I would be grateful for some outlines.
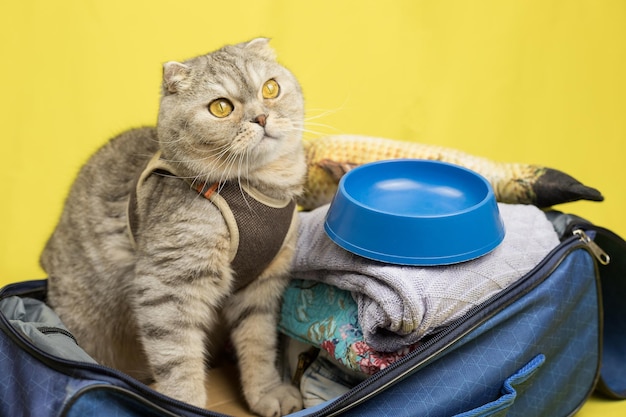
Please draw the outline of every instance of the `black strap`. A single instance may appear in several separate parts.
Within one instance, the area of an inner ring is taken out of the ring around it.
[[[611,398],[618,399],[626,399],[626,243],[621,237],[606,229],[592,225],[589,229],[597,231],[594,241],[610,256],[610,262],[606,265],[599,265],[601,281],[603,310],[602,361],[600,379],[597,386],[597,390]]]

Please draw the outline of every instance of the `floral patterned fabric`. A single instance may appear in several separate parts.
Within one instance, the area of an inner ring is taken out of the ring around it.
[[[283,312],[279,325],[279,331],[293,338],[318,347],[326,351],[337,361],[350,369],[370,375],[386,367],[394,361],[415,349],[418,344],[412,345],[394,352],[378,352],[367,344],[364,340],[362,330],[358,322],[358,308],[350,292],[326,284],[305,280],[296,279],[291,282],[284,295]]]

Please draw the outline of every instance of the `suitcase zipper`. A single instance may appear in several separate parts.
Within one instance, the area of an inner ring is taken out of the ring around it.
[[[83,395],[91,393],[93,391],[107,391],[120,394],[132,399],[138,403],[148,408],[152,411],[159,413],[159,416],[177,417],[181,417],[180,415],[163,408],[131,390],[111,384],[95,383],[84,387],[75,392],[69,400],[64,404],[59,416],[62,417],[66,417],[73,414],[72,408],[76,402],[80,400]]]
[[[453,322],[427,340],[419,348],[368,378],[345,394],[333,400],[327,405],[306,416],[311,417],[332,417],[340,414],[362,403],[393,385],[430,362],[447,350],[461,339],[524,294],[529,292],[545,280],[567,255],[577,249],[584,248],[589,252],[601,263],[605,265],[609,262],[610,258],[582,229],[573,229],[570,236],[566,238],[545,257],[537,266],[527,273],[526,277],[537,275],[532,281],[522,278],[507,289],[481,304],[471,309],[462,317]],[[398,372],[407,362],[411,362],[418,360],[406,369]],[[374,389],[370,388],[382,379],[388,379]],[[552,262],[556,258],[558,262]],[[365,391],[364,395],[359,393]]]
[[[585,244],[597,260],[597,261],[603,265],[608,265],[610,262],[610,256],[596,243],[587,235],[583,229],[575,229],[571,232],[575,235],[578,236],[580,240]]]
[[[56,327],[43,326],[41,327],[37,327],[37,330],[46,335],[51,334],[60,334],[69,338],[77,345],[78,345],[78,343],[76,339],[69,331]]]

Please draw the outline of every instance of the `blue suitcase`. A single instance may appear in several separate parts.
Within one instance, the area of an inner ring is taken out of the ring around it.
[[[562,237],[561,243],[532,271],[512,286],[426,339],[416,350],[365,380],[340,397],[296,413],[291,416],[465,416],[567,416],[575,413],[595,389],[612,398],[626,399],[626,242],[610,231],[573,216],[553,212],[549,214]],[[118,371],[97,364],[83,352],[52,310],[46,306],[46,280],[13,283],[0,291],[0,416],[70,417],[101,416],[218,416],[222,414],[196,408],[164,396]]]

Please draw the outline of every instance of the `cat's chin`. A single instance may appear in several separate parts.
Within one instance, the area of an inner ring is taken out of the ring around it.
[[[255,141],[255,142],[249,145],[250,153],[262,159],[266,158],[271,159],[276,156],[276,153],[280,153],[281,142],[282,140],[281,138],[265,134]]]
[[[257,143],[254,146],[249,154],[248,161],[250,168],[260,168],[270,163],[279,157],[281,155],[277,152],[278,144],[278,139],[268,137],[264,137]]]
[[[274,138],[270,136],[265,136],[251,147],[247,159],[249,171],[252,172],[264,169],[273,165],[278,161],[288,158],[294,158],[298,151],[299,139],[285,137],[279,138]]]

